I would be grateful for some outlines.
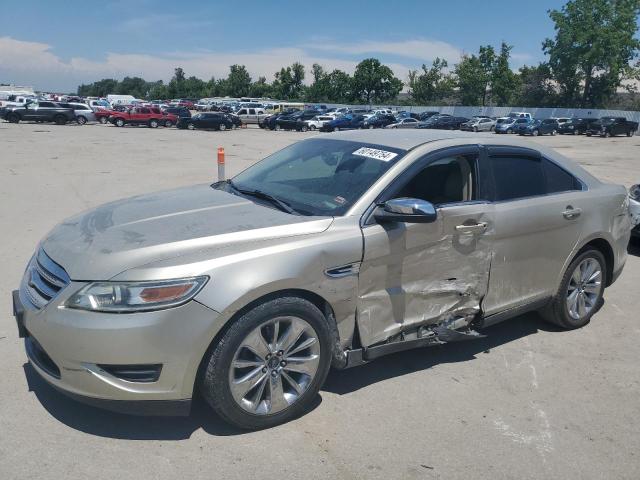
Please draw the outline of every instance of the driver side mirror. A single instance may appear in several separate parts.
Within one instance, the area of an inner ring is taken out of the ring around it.
[[[433,204],[424,200],[412,198],[397,198],[388,201],[381,205],[378,205],[374,213],[375,220],[379,223],[403,222],[410,223],[433,223],[437,218],[437,213]]]

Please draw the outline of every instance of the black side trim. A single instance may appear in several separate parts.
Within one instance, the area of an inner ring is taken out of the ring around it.
[[[21,302],[18,289],[12,292],[13,310],[13,314],[16,320],[18,332],[20,338],[27,338],[28,333],[24,324],[24,307]]]
[[[541,309],[548,305],[552,298],[549,297],[538,300],[497,313],[484,317],[480,323],[479,328],[484,328],[518,316],[527,313]]]
[[[189,416],[191,409],[191,399],[171,400],[116,400],[102,399],[80,395],[69,392],[51,384],[57,391],[74,400],[87,405],[114,412],[131,415],[146,416]]]
[[[48,374],[57,379],[61,379],[60,369],[40,345],[35,338],[27,334],[25,341],[25,347],[28,358],[40,368]]]
[[[97,366],[111,375],[124,381],[143,383],[150,383],[155,382],[159,379],[162,368],[162,364],[147,364],[125,365],[114,365],[98,364]]]

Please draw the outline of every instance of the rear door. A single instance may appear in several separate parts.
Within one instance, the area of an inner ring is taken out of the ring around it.
[[[488,315],[523,305],[547,299],[557,288],[557,281],[567,259],[579,239],[583,223],[584,196],[581,183],[569,173],[550,160],[543,157],[536,150],[514,147],[488,147],[486,160],[491,172],[490,198],[494,201],[495,225],[493,244],[494,250],[488,292],[483,303],[483,312]]]
[[[400,333],[410,331],[420,325],[439,323],[451,317],[473,315],[479,312],[482,299],[487,289],[491,256],[491,240],[494,223],[492,205],[483,200],[478,159],[478,146],[451,148],[428,155],[414,163],[385,191],[376,203],[395,198],[409,197],[429,201],[436,207],[437,217],[436,222],[423,224],[407,223],[377,224],[371,215],[365,218],[362,230],[364,241],[364,254],[359,273],[358,326],[362,342],[366,346],[380,342]]]

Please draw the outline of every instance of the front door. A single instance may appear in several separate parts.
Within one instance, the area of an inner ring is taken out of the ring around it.
[[[491,255],[491,239],[494,225],[492,204],[484,201],[479,189],[478,150],[476,146],[454,149],[430,155],[417,162],[391,186],[383,196],[382,201],[402,197],[417,198],[431,202],[436,207],[437,219],[433,223],[423,224],[398,223],[390,224],[379,224],[368,218],[362,230],[364,239],[364,254],[359,274],[358,325],[363,346],[367,346],[386,340],[390,337],[424,324],[435,324],[450,318],[478,313],[487,288]]]

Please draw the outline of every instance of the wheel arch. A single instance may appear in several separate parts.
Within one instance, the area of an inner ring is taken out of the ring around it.
[[[611,285],[613,278],[613,272],[615,265],[614,251],[611,245],[606,239],[599,237],[590,240],[581,247],[576,254],[572,257],[571,261],[587,249],[594,248],[602,253],[605,258],[606,266],[606,280],[605,287]]]

